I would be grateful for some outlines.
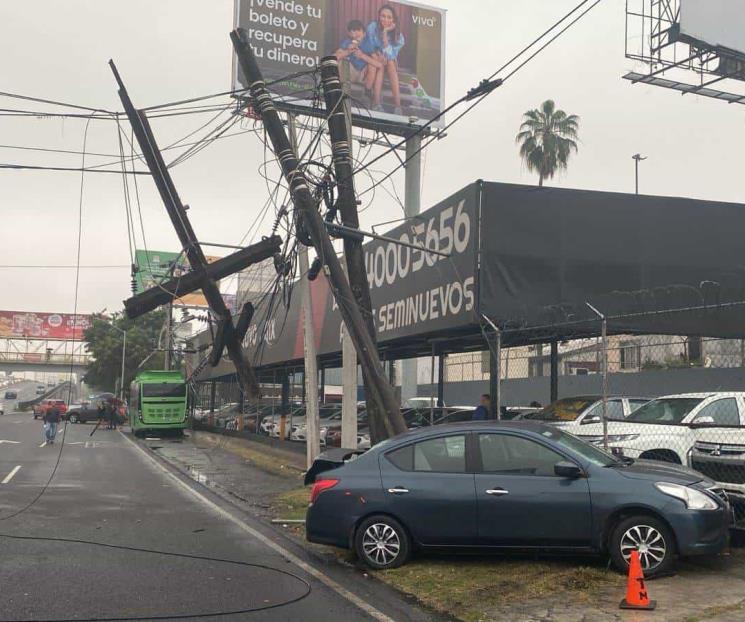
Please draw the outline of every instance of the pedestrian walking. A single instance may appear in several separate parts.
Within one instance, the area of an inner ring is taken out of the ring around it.
[[[51,405],[47,410],[44,416],[45,422],[45,436],[48,444],[53,444],[56,436],[58,425],[61,420],[61,416],[59,408],[55,405]]]
[[[481,420],[485,420],[489,419],[490,413],[491,399],[489,394],[482,394],[480,398],[480,403],[474,412],[472,419],[473,421]]]
[[[106,410],[103,401],[100,401],[98,405],[97,411],[98,421],[98,426],[100,426],[103,422],[106,414]]]
[[[111,428],[116,431],[119,417],[119,408],[117,403],[111,402]]]

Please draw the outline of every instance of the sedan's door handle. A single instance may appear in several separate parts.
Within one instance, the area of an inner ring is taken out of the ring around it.
[[[405,488],[399,486],[399,487],[388,488],[388,493],[395,494],[404,494],[409,493],[409,490]]]
[[[484,492],[489,495],[497,496],[501,496],[509,494],[509,491],[501,488],[496,488],[498,489],[488,489]]]

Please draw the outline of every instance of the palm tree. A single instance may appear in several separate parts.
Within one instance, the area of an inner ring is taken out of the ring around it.
[[[546,100],[540,108],[526,111],[515,142],[520,145],[520,156],[525,162],[529,171],[539,173],[539,186],[543,186],[544,179],[553,177],[558,170],[567,169],[568,161],[572,151],[577,151],[579,117],[575,115],[567,115],[563,110],[557,110],[553,100]]]

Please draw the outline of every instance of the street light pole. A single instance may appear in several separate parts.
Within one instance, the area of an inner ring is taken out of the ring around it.
[[[639,192],[639,162],[647,159],[648,158],[638,153],[634,155],[633,154],[632,158],[635,162],[635,192],[638,196]]]

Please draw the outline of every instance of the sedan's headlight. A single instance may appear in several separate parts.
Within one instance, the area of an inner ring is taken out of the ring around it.
[[[324,434],[328,431],[328,427],[321,427],[320,429],[320,433]]]
[[[687,508],[691,510],[715,510],[719,509],[719,505],[711,497],[700,491],[690,487],[672,483],[662,482],[656,482],[655,487],[663,493],[669,496],[679,499],[685,503]]]
[[[640,435],[638,434],[618,434],[614,435],[608,435],[608,442],[619,442],[632,441],[638,439]]]

